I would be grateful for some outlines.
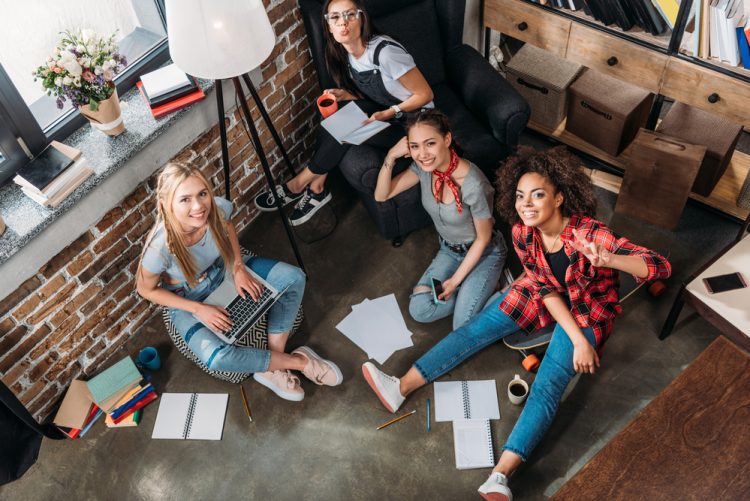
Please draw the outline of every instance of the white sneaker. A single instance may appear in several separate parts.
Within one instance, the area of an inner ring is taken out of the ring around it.
[[[304,399],[304,391],[301,386],[299,379],[287,370],[278,370],[252,374],[253,378],[258,382],[272,391],[278,396],[283,399],[291,401],[300,401]]]
[[[390,412],[395,413],[405,400],[405,397],[400,394],[400,379],[386,374],[378,369],[370,362],[365,362],[362,367],[363,374],[367,382],[383,404]]]
[[[507,478],[504,474],[497,472],[493,472],[485,482],[479,487],[478,491],[484,500],[493,501],[512,501],[513,497],[511,491],[507,485]]]

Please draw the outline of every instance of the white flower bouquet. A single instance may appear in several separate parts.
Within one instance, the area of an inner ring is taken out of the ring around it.
[[[33,73],[35,81],[40,79],[49,96],[57,96],[56,103],[58,108],[62,108],[66,99],[70,100],[75,107],[80,108],[85,105],[89,105],[90,110],[96,112],[99,107],[99,103],[111,97],[115,89],[114,78],[127,64],[125,57],[119,53],[114,34],[106,38],[99,36],[91,30],[80,30],[74,33],[63,32],[60,41],[44,64],[38,67]]]

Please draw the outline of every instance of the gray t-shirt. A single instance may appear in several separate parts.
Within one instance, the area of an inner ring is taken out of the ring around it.
[[[159,274],[166,273],[174,279],[182,281],[186,280],[174,255],[171,254],[166,245],[166,234],[162,224],[156,230],[150,242],[143,255],[142,266],[151,273]],[[220,256],[220,252],[209,228],[204,235],[201,240],[188,248],[196,265],[196,269],[201,273],[207,269]],[[233,211],[233,203],[221,197],[214,197],[216,205],[222,212],[224,220],[229,220]]]
[[[472,243],[476,237],[476,231],[473,219],[492,219],[492,209],[494,190],[484,174],[474,163],[469,163],[470,168],[459,191],[463,210],[459,215],[454,201],[449,204],[437,203],[432,190],[432,175],[422,170],[416,163],[412,162],[409,168],[418,175],[420,182],[422,204],[431,217],[438,232],[445,241],[455,244]],[[444,184],[444,190],[449,188]]]

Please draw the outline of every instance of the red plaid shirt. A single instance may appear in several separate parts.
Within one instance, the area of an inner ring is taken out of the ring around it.
[[[515,224],[512,229],[513,246],[524,267],[526,275],[515,282],[499,308],[529,333],[555,321],[542,302],[543,297],[552,292],[569,295],[572,315],[581,328],[592,327],[599,350],[610,334],[615,317],[622,311],[619,301],[619,271],[610,268],[593,266],[588,259],[574,249],[570,243],[574,241],[573,228],[583,232],[587,239],[601,245],[614,254],[642,256],[648,268],[648,276],[644,279],[635,278],[638,282],[660,278],[667,278],[671,273],[671,266],[664,257],[648,249],[633,244],[625,238],[619,238],[603,223],[585,216],[573,215],[560,236],[564,250],[570,261],[565,277],[565,284],[559,284],[546,260],[539,233],[532,228],[521,223]]]

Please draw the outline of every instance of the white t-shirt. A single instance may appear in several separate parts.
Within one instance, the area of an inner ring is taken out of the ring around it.
[[[399,46],[388,44],[381,49],[379,56],[379,65],[382,79],[386,90],[395,97],[403,102],[413,94],[397,80],[416,66],[413,57]],[[373,37],[360,58],[356,59],[349,53],[349,63],[353,69],[359,72],[377,69],[373,62],[375,50],[379,43],[383,40],[397,43],[390,37],[380,35]],[[432,101],[424,106],[428,108],[435,107]]]

